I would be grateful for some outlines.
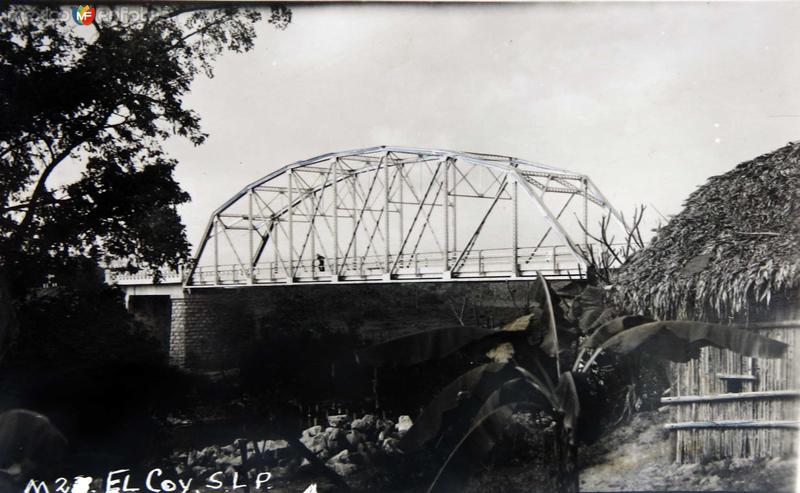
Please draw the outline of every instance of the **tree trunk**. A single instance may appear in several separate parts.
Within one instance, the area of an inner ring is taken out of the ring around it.
[[[18,322],[14,306],[12,302],[11,293],[6,276],[2,270],[0,270],[0,361],[2,360],[5,353],[10,347],[16,339],[18,332]]]

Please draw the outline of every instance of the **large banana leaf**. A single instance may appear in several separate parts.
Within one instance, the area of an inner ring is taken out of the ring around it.
[[[700,348],[707,346],[728,349],[746,356],[765,358],[775,358],[783,356],[787,348],[787,344],[752,332],[727,326],[689,321],[658,321],[636,326],[618,333],[599,346],[604,350],[622,354],[640,351],[675,362],[685,362],[698,356]]]
[[[475,460],[481,460],[492,450],[502,437],[515,412],[523,410],[539,410],[549,412],[558,411],[562,417],[562,425],[569,436],[570,443],[575,443],[576,428],[581,406],[575,381],[571,372],[565,372],[561,376],[554,394],[524,377],[511,379],[495,390],[486,400],[474,419],[470,428],[450,453],[427,493],[462,491],[465,487]]]
[[[490,329],[475,327],[458,327],[453,327],[422,331],[395,338],[367,348],[356,351],[356,361],[360,364],[375,366],[406,366],[443,358],[472,342],[482,338],[502,332],[502,329]]]
[[[565,373],[561,378],[555,394],[550,392],[533,377],[533,381],[527,377],[531,373],[521,372],[525,376],[507,381],[493,392],[485,401],[476,415],[469,429],[451,452],[438,473],[428,492],[444,492],[461,491],[465,487],[471,471],[470,465],[484,458],[501,439],[510,423],[513,413],[522,410],[541,410],[550,413],[557,409],[564,417],[564,426],[569,425],[570,438],[574,443],[574,431],[580,407],[577,391],[571,373]]]
[[[567,347],[569,342],[577,337],[574,328],[566,319],[557,294],[541,274],[537,272],[539,281],[534,300],[535,307],[541,307],[541,313],[536,324],[543,329],[543,336],[540,347],[545,353],[554,358],[559,354],[562,346]]]
[[[496,389],[509,380],[520,375],[512,364],[488,363],[474,368],[463,374],[443,389],[426,407],[420,416],[400,441],[399,448],[405,452],[413,452],[419,450],[430,440],[440,434],[444,415],[454,410],[470,399],[478,406]]]
[[[483,455],[491,450],[502,436],[514,413],[521,410],[534,409],[541,409],[541,400],[536,398],[534,393],[531,401],[509,403],[500,405],[483,414],[481,418],[475,422],[469,430],[452,450],[426,493],[450,493],[464,490],[471,474],[474,470],[474,460],[476,453]]]
[[[653,322],[653,319],[639,315],[633,315],[614,318],[608,321],[594,331],[594,333],[581,344],[581,349],[597,348],[614,335],[623,331],[646,323]]]
[[[557,396],[549,392],[545,387],[536,384],[526,378],[520,377],[507,381],[493,392],[484,402],[473,420],[473,426],[481,422],[496,410],[509,404],[524,402],[535,405],[542,409],[552,409],[558,406]],[[493,445],[493,441],[483,442],[475,441],[470,448],[478,456],[489,452]]]
[[[558,405],[558,410],[562,415],[562,425],[564,429],[569,435],[570,444],[574,444],[577,428],[578,419],[580,412],[580,400],[575,381],[571,372],[565,372],[560,375],[559,382],[556,388],[556,401]]]
[[[615,310],[611,308],[605,308],[584,312],[583,314],[578,322],[578,326],[584,334],[592,332],[592,331],[613,319],[615,315]]]

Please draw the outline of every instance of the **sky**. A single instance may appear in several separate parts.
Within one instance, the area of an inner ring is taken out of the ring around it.
[[[553,4],[394,4],[293,5],[293,21],[283,32],[262,21],[254,49],[247,54],[225,54],[217,60],[214,79],[198,77],[184,102],[199,113],[209,140],[199,148],[175,138],[165,145],[178,162],[177,178],[194,200],[180,209],[191,242],[197,244],[211,211],[248,183],[288,163],[332,151],[380,145],[393,145],[477,151],[520,157],[588,174],[617,208],[630,213],[637,204],[649,205],[651,226],[663,215],[679,213],[683,200],[709,177],[800,138],[800,62],[800,3],[775,3]]]

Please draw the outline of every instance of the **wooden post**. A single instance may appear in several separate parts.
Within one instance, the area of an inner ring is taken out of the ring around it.
[[[766,391],[727,393],[712,395],[699,395],[679,396],[665,397],[661,398],[661,403],[669,405],[714,402],[742,400],[768,399],[775,398],[790,398],[795,399],[800,398],[800,391],[794,390],[777,390],[775,391]]]
[[[796,421],[783,420],[767,421],[735,420],[721,420],[719,421],[697,421],[689,422],[669,423],[664,425],[664,429],[673,430],[700,429],[796,429],[800,428],[800,422]]]

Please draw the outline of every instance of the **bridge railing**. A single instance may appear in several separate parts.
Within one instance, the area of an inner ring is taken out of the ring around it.
[[[585,278],[586,269],[566,246],[519,247],[515,256],[511,248],[476,249],[459,259],[456,253],[448,255],[446,264],[442,252],[424,252],[389,256],[387,269],[387,257],[383,255],[368,255],[336,265],[334,259],[321,257],[315,260],[294,261],[290,267],[288,262],[264,262],[251,269],[239,264],[222,264],[215,266],[198,266],[187,284],[199,287],[248,285],[265,285],[299,283],[325,283],[339,281],[346,282],[436,280],[466,280],[535,277],[537,271],[550,278]],[[153,271],[143,270],[135,274],[107,271],[107,282],[123,285],[151,284],[153,280]],[[172,271],[162,269],[160,282],[164,284],[186,283],[185,270]]]
[[[370,255],[336,265],[333,259],[322,257],[315,260],[294,261],[290,266],[288,262],[269,262],[260,264],[253,269],[237,264],[230,264],[214,266],[198,266],[195,270],[190,284],[196,286],[297,283],[317,283],[337,281],[384,281],[388,280],[469,279],[535,276],[537,270],[550,277],[583,277],[586,269],[565,246],[520,247],[515,257],[511,248],[502,248],[474,250],[460,259],[454,254],[448,255],[446,264],[442,252],[430,252],[396,255]]]
[[[151,269],[142,269],[135,273],[130,273],[107,268],[105,271],[105,280],[107,284],[132,285],[152,284],[154,280],[154,271]],[[181,284],[184,280],[184,270],[181,266],[178,270],[166,269],[160,269],[160,278],[159,282],[162,284]]]

